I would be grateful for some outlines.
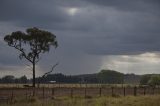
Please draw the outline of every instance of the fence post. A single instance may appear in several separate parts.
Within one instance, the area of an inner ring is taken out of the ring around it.
[[[99,91],[99,95],[101,98],[102,92],[102,88],[100,86]]]
[[[123,91],[125,97],[126,95],[126,90],[124,86]]]
[[[28,96],[27,92],[27,88],[26,91],[26,100],[27,98],[27,94]]]
[[[71,98],[73,98],[73,88],[71,88],[71,93],[70,91],[71,95]]]
[[[33,94],[31,95],[35,96],[35,87],[31,90],[33,90]]]
[[[155,88],[155,87],[153,87],[153,94],[154,96]]]
[[[135,85],[134,90],[134,96],[138,95],[137,94],[137,87]]]
[[[86,97],[87,93],[86,95],[87,91],[86,86],[84,90],[85,90],[84,94],[85,92],[85,99]]]
[[[111,87],[112,93],[112,98],[114,95],[114,87]]]
[[[45,99],[45,90],[43,86],[43,99]]]
[[[55,91],[53,87],[52,89],[52,96],[56,95],[55,94]]]
[[[14,92],[14,88],[12,88],[11,95],[11,104],[13,102]]]
[[[144,87],[144,95],[146,95],[146,87]]]

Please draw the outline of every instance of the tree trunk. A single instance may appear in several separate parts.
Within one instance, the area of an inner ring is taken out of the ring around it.
[[[33,85],[31,86],[35,87],[35,62],[33,62]]]

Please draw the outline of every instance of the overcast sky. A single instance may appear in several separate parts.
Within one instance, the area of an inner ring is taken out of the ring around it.
[[[25,29],[32,27],[37,27],[41,29],[50,31],[56,35],[58,40],[59,46],[55,51],[54,47],[50,52],[43,55],[41,60],[37,66],[37,76],[49,70],[50,70],[51,66],[57,62],[60,64],[55,68],[55,72],[67,74],[82,74],[99,72],[102,69],[110,69],[125,73],[134,73],[138,74],[155,73],[160,73],[160,26],[160,0],[0,0],[0,68],[1,76],[10,74],[18,77],[25,74],[29,77],[32,75],[30,70],[27,66],[27,61],[20,61],[18,57],[18,53],[14,48],[8,47],[6,43],[3,41],[3,37],[11,32],[20,30],[25,32]]]

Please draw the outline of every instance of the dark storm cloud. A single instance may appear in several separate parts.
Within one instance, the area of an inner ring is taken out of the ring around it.
[[[56,3],[53,1],[33,0],[26,0],[28,1],[20,0],[16,0],[12,1],[8,0],[2,0],[0,4],[0,16],[1,14],[0,20],[3,21],[8,21],[12,22],[21,26],[38,26],[47,27],[52,26],[53,23],[61,23],[65,22],[68,18],[68,16],[65,11],[53,3]]]
[[[154,9],[160,9],[159,4],[160,6],[160,1],[158,0],[113,0],[115,1],[111,0],[113,1],[109,0],[85,0],[83,1],[87,1],[93,4],[103,6],[107,6],[115,8],[118,10],[127,11],[133,11],[133,12],[135,11],[140,12],[144,12],[148,11],[150,12],[154,12],[158,13],[158,11],[154,11]]]
[[[99,7],[100,10],[93,10],[95,11],[103,17],[103,20],[98,20],[99,24],[95,25],[92,24],[93,27],[94,25],[94,29],[98,28],[98,30],[94,31],[93,29],[94,34],[90,34],[93,36],[96,35],[96,37],[88,37],[90,38],[85,37],[86,41],[84,45],[88,46],[85,48],[88,53],[95,54],[104,54],[102,55],[111,54],[137,54],[147,52],[159,51],[160,49],[159,48],[160,44],[159,42],[160,38],[159,33],[160,35],[160,22],[159,17],[160,19],[159,11],[160,3],[157,1],[147,1],[143,0],[139,1],[126,2],[118,1],[121,3],[115,2],[108,2],[107,0],[102,2],[102,0],[98,1],[89,1],[96,4],[94,5],[100,4],[107,7],[103,8],[103,9],[107,9],[105,11],[101,10],[101,8]],[[104,12],[107,11],[108,6],[112,7],[117,9],[113,10],[115,9],[111,9],[110,13]],[[136,9],[131,8],[136,6],[133,5],[135,4],[139,6],[140,7],[136,7]],[[98,19],[102,19],[101,17],[95,15]],[[142,10],[143,5],[145,9],[142,12]],[[95,18],[96,17],[89,19],[89,21]],[[127,11],[123,8],[127,7]],[[139,2],[142,5],[138,5]],[[97,33],[98,31],[102,33]],[[150,10],[154,10],[154,12],[152,11]]]
[[[51,31],[56,35],[59,43],[59,47],[57,51],[57,55],[51,54],[47,54],[49,58],[48,58],[41,63],[40,62],[41,66],[47,68],[42,64],[50,63],[51,66],[54,62],[54,57],[60,57],[56,61],[61,61],[60,70],[67,70],[66,73],[71,73],[75,71],[74,73],[78,73],[86,71],[87,74],[90,70],[98,70],[102,61],[95,56],[109,55],[142,54],[140,53],[159,51],[160,49],[160,12],[160,0],[111,0],[49,0],[0,0],[0,28],[7,29],[6,31],[2,30],[0,32],[1,39],[0,42],[4,44],[3,37],[10,32],[18,30],[23,30],[29,27],[33,27],[34,26]],[[1,57],[0,63],[7,64],[14,64],[20,65],[14,61],[19,57],[13,53],[10,56],[10,53],[15,50],[9,48],[5,48],[6,44],[2,49],[2,45],[0,45],[1,51],[0,53]],[[71,8],[77,9],[74,14],[69,12]],[[9,27],[11,25],[15,27],[15,30]],[[88,66],[92,67],[89,69],[85,68]],[[9,59],[8,62],[5,58]]]
[[[57,1],[53,0],[49,0],[45,1],[41,0],[37,2],[36,0],[35,1],[27,0],[29,1],[16,0],[12,1],[6,0],[1,1],[0,11],[1,15],[0,20],[3,21],[9,21],[24,27],[25,26],[35,26],[52,29],[56,32],[56,30],[65,31],[64,35],[72,39],[72,36],[77,36],[73,38],[76,40],[75,45],[81,49],[88,53],[95,54],[118,54],[137,53],[149,51],[159,51],[158,48],[160,37],[159,38],[160,28],[160,22],[159,20],[160,16],[155,13],[159,13],[159,9],[160,5],[159,1],[155,0],[139,0],[131,1],[125,0],[121,1],[115,0],[117,1],[101,0],[84,0],[80,2],[79,0],[71,1],[59,0]],[[71,16],[65,12],[67,7],[76,7],[80,9],[76,15]],[[67,46],[73,46],[72,44]],[[69,42],[74,42],[73,40]]]

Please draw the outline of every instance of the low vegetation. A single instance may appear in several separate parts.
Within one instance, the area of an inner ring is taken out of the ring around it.
[[[143,75],[141,79],[140,84],[145,85],[149,85],[153,86],[160,85],[160,75],[158,74],[146,74],[148,75]]]
[[[32,106],[30,105],[35,106],[160,106],[160,95],[154,95],[150,96],[152,95],[148,96],[138,96],[136,97],[132,96],[120,97],[122,96],[110,97],[96,97],[92,98],[74,97],[75,98],[64,97],[54,98],[53,96],[52,100],[45,100],[41,101],[39,100],[35,97],[33,97],[28,100],[24,98],[17,99],[12,103],[12,106]],[[0,106],[10,106],[11,104],[0,104]]]

